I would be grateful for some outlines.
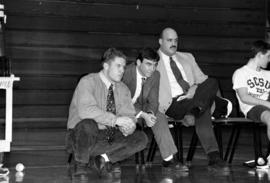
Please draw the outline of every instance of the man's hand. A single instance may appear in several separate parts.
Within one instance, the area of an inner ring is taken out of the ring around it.
[[[185,94],[186,98],[190,99],[194,97],[197,87],[197,85],[194,85],[190,87],[186,95]]]
[[[135,123],[132,119],[128,117],[122,116],[123,117],[118,117],[116,120],[115,125],[118,126],[120,131],[122,132],[124,136],[127,136],[131,134],[135,131],[136,127]]]
[[[155,120],[157,119],[155,115],[151,113],[148,113],[142,112],[141,116],[145,121],[147,126],[149,127],[153,127],[157,121]]]

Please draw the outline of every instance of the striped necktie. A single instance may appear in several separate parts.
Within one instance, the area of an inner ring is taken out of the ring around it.
[[[172,57],[170,57],[170,65],[173,73],[178,83],[183,90],[184,93],[186,94],[188,91],[190,87],[189,83],[183,79],[183,77],[180,70],[179,69],[176,64]]]

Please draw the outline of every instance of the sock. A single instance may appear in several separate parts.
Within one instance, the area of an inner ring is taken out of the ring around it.
[[[163,160],[165,161],[169,161],[173,159],[173,155],[172,155],[168,156],[168,157]]]
[[[101,154],[101,155],[105,160],[105,162],[109,162],[109,159],[107,155],[105,154]]]

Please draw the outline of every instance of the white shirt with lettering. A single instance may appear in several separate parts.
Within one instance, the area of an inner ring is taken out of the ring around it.
[[[236,70],[233,75],[233,89],[236,90],[240,88],[247,88],[248,92],[248,94],[258,99],[264,100],[268,100],[270,89],[270,71],[267,71],[262,69],[259,71],[257,71],[248,67],[247,65],[244,66]],[[246,116],[249,111],[254,105],[243,103],[237,93],[236,94],[240,107],[241,110]]]

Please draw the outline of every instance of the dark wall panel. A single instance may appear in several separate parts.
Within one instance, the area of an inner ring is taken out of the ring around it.
[[[220,79],[220,85],[225,96],[235,101],[234,93],[232,89],[231,76],[235,69],[246,63],[251,42],[258,39],[265,39],[265,0],[215,0],[169,0],[146,0],[142,1],[128,0],[60,0],[5,0],[4,2],[8,19],[5,27],[6,51],[11,60],[12,72],[21,78],[20,82],[14,84],[14,118],[29,117],[47,118],[54,117],[67,117],[70,100],[79,77],[83,74],[90,72],[97,72],[100,68],[100,58],[105,49],[112,46],[122,49],[128,57],[128,62],[134,61],[139,49],[145,46],[158,47],[158,37],[161,30],[167,26],[174,27],[177,31],[180,39],[179,50],[193,53],[202,70],[209,75]],[[4,114],[3,106],[0,110],[0,117]],[[0,107],[4,103],[0,101]]]

